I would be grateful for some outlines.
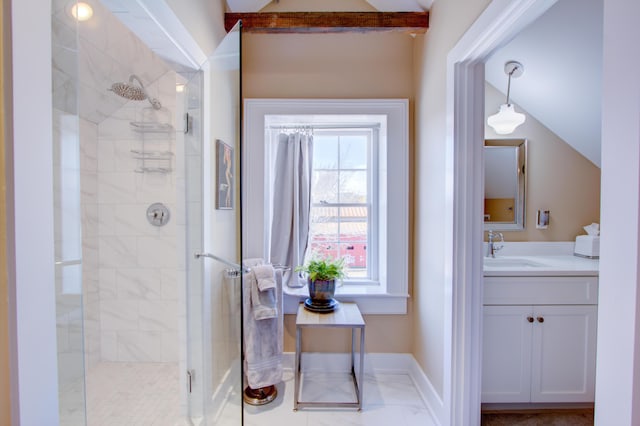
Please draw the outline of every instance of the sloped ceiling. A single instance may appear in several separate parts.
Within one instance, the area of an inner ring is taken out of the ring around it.
[[[433,2],[433,0],[366,0],[372,7],[379,11],[388,12],[397,12],[412,11],[416,12],[421,11],[428,10]],[[259,11],[272,2],[271,0],[227,0],[227,4],[231,12],[239,13],[244,12],[250,13]],[[275,0],[275,4],[279,1]]]
[[[126,27],[100,2],[93,2],[93,18],[89,21],[79,24],[69,15],[64,7],[54,8],[52,21],[53,79],[54,106],[61,111],[76,114],[93,123],[99,123],[130,102],[108,90],[115,82],[127,82],[131,74],[137,75],[147,87],[170,70],[167,64],[157,55],[153,54],[145,44],[128,31]]]
[[[603,0],[560,0],[546,13],[493,55],[486,63],[485,72],[487,82],[506,94],[507,77],[504,71],[505,61],[516,60],[523,64],[525,71],[521,77],[512,80],[511,91],[511,100],[524,109],[593,163],[600,168],[602,51],[602,22]]]

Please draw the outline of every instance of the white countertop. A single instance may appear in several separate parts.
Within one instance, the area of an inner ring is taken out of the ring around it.
[[[483,258],[484,276],[597,276],[599,272],[599,263],[598,259],[589,259],[571,255],[540,255],[518,256],[503,256],[497,255],[496,258]]]

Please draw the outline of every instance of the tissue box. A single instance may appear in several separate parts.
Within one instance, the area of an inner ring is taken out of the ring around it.
[[[583,235],[576,237],[574,252],[576,256],[591,258],[599,258],[599,236]]]

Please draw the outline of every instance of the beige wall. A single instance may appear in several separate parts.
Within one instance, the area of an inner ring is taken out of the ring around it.
[[[412,109],[413,101],[412,66],[413,38],[406,34],[389,33],[379,34],[370,33],[366,34],[329,34],[279,35],[247,34],[243,36],[243,78],[244,98],[408,98]],[[367,350],[374,352],[411,352],[412,310],[406,315],[367,315]],[[347,337],[335,338],[331,336],[332,343],[327,343],[327,338],[307,339],[310,344],[304,350],[315,351],[337,351],[347,347]],[[285,351],[294,351],[295,317],[288,314],[285,319]]]
[[[412,99],[412,38],[406,34],[389,33],[347,34],[248,34],[243,35],[243,94],[245,98],[406,98]]]
[[[9,80],[6,71],[9,66],[8,61],[9,53],[7,47],[9,43],[8,29],[9,23],[8,2],[0,0],[0,22],[2,22],[2,30],[0,48],[0,163],[2,167],[2,173],[0,173],[0,424],[8,426],[11,422],[9,356],[8,303],[8,284],[6,252],[7,244],[6,225],[7,221],[5,200],[6,196],[5,157],[5,146],[9,142],[6,118],[8,111],[6,107],[9,105],[7,89],[5,86]]]
[[[415,184],[415,195],[414,294],[414,319],[413,354],[437,392],[442,396],[444,392],[444,358],[447,348],[445,340],[445,297],[450,296],[445,293],[445,256],[443,245],[447,220],[444,214],[445,200],[453,194],[447,194],[445,162],[446,116],[446,66],[447,54],[486,6],[490,0],[440,0],[434,2],[430,15],[430,28],[426,35],[417,37],[415,48],[415,119],[416,123]]]
[[[367,353],[411,353],[411,330],[412,304],[409,303],[408,315],[365,315],[366,329],[366,335],[365,348]],[[327,352],[332,353],[347,351],[351,344],[351,337],[350,330],[346,329],[342,330],[338,329],[325,330],[309,328],[304,330],[303,351],[310,352]],[[295,352],[295,315],[285,315],[284,334],[284,351],[289,352]]]
[[[517,232],[504,232],[505,241],[574,241],[576,235],[585,234],[581,226],[600,221],[600,169],[552,132],[517,104],[515,110],[525,113],[527,117],[525,123],[517,128],[508,138],[524,138],[528,139],[527,177],[525,223],[525,230]],[[491,115],[497,111],[500,104],[504,103],[504,95],[491,85],[485,84],[485,116]],[[536,229],[536,210],[550,210],[550,223],[548,229]],[[486,125],[485,138],[506,138],[497,134]]]

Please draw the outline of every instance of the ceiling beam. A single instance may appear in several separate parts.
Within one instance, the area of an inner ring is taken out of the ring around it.
[[[399,31],[411,33],[424,33],[428,29],[429,17],[428,12],[278,12],[274,13],[225,13],[225,28],[228,33],[238,20],[242,20],[242,28],[244,32],[261,33],[326,33],[349,32],[390,31]]]

